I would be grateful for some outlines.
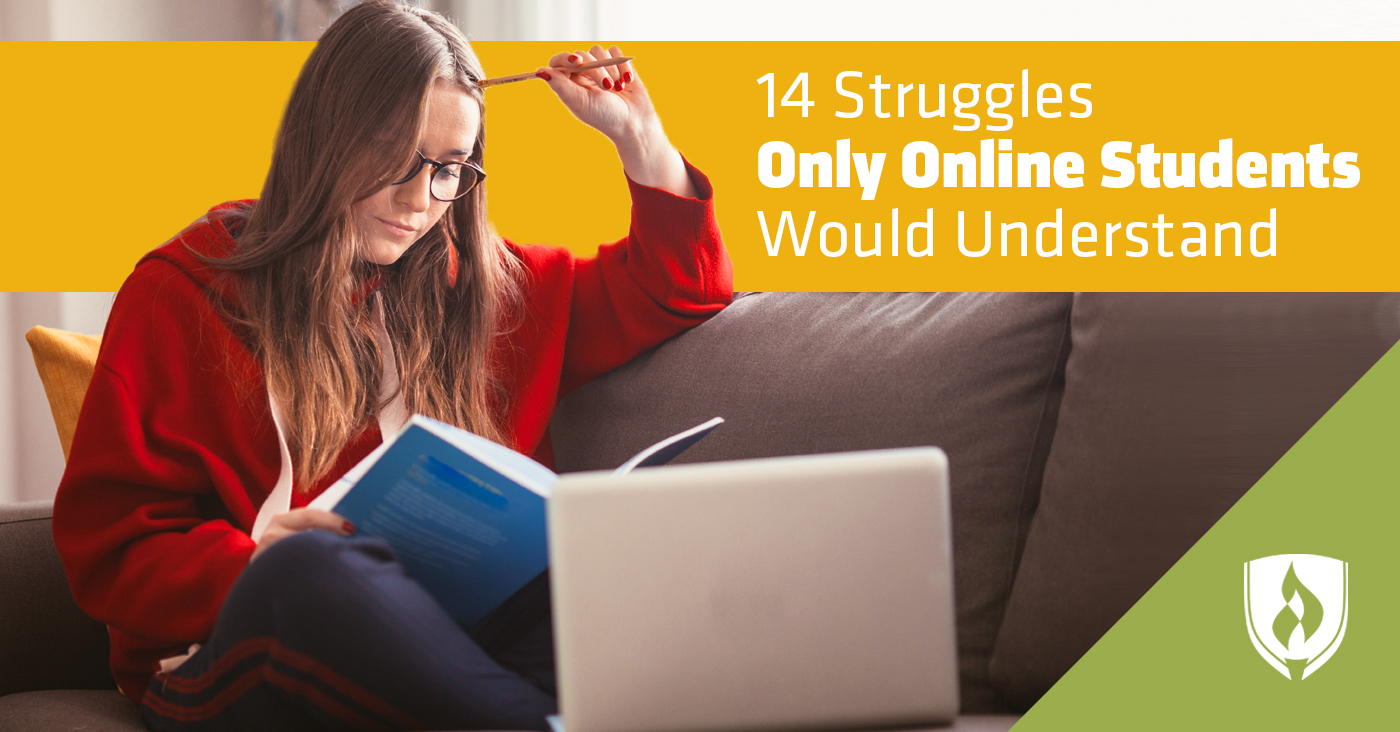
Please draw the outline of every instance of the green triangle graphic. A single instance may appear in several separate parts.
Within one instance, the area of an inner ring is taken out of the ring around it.
[[[1396,523],[1400,500],[1400,347],[1393,348],[1015,725],[1016,732],[1051,730],[1124,730],[1243,729],[1294,730],[1395,728],[1397,715],[1392,700],[1400,662],[1400,624],[1393,619],[1400,600],[1400,546]],[[1252,645],[1245,621],[1241,570],[1245,562],[1277,554],[1318,554],[1350,563],[1349,610],[1345,638],[1331,658],[1306,679],[1291,681],[1264,661]]]

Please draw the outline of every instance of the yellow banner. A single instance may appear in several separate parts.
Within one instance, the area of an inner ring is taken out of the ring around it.
[[[651,43],[626,44],[676,146],[715,182],[717,212],[735,267],[737,288],[747,290],[1400,290],[1400,257],[1390,212],[1399,196],[1391,78],[1400,66],[1395,43]],[[311,44],[281,43],[0,43],[0,93],[6,101],[0,238],[6,257],[0,290],[113,290],[139,257],[220,201],[258,196],[283,106]],[[486,92],[491,219],[502,234],[518,242],[565,244],[584,254],[627,232],[627,192],[620,164],[606,139],[574,120],[542,82],[522,82]],[[568,43],[475,43],[489,76],[529,71]]]

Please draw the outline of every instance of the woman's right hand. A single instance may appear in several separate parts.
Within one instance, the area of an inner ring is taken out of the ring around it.
[[[273,517],[264,531],[249,561],[250,563],[269,547],[287,536],[309,530],[325,530],[344,537],[354,533],[355,528],[352,523],[335,513],[311,508],[297,508]]]

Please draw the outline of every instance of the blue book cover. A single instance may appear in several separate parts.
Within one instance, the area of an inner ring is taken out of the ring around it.
[[[309,507],[334,511],[355,524],[357,535],[381,537],[389,543],[408,575],[424,586],[460,625],[471,627],[548,568],[546,502],[557,475],[542,465],[514,451],[450,425],[415,414],[399,434],[388,440],[313,502]],[[724,420],[718,418],[647,448],[617,471],[622,474],[634,467],[663,464],[706,435]]]

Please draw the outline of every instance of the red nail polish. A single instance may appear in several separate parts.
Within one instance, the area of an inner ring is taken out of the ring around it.
[[[605,90],[611,90],[613,87],[610,77],[604,77],[603,82],[602,80],[602,85]]]
[[[576,62],[578,61],[578,57],[576,54],[572,54],[568,57],[568,61],[572,62]]]
[[[353,523],[348,520],[343,522],[343,531],[347,534],[351,534],[355,532],[355,527]]]
[[[552,80],[551,74],[547,71],[538,71],[535,75],[539,78],[548,81]]]
[[[622,77],[622,81],[626,83],[630,83],[634,80],[631,72],[627,70]]]

